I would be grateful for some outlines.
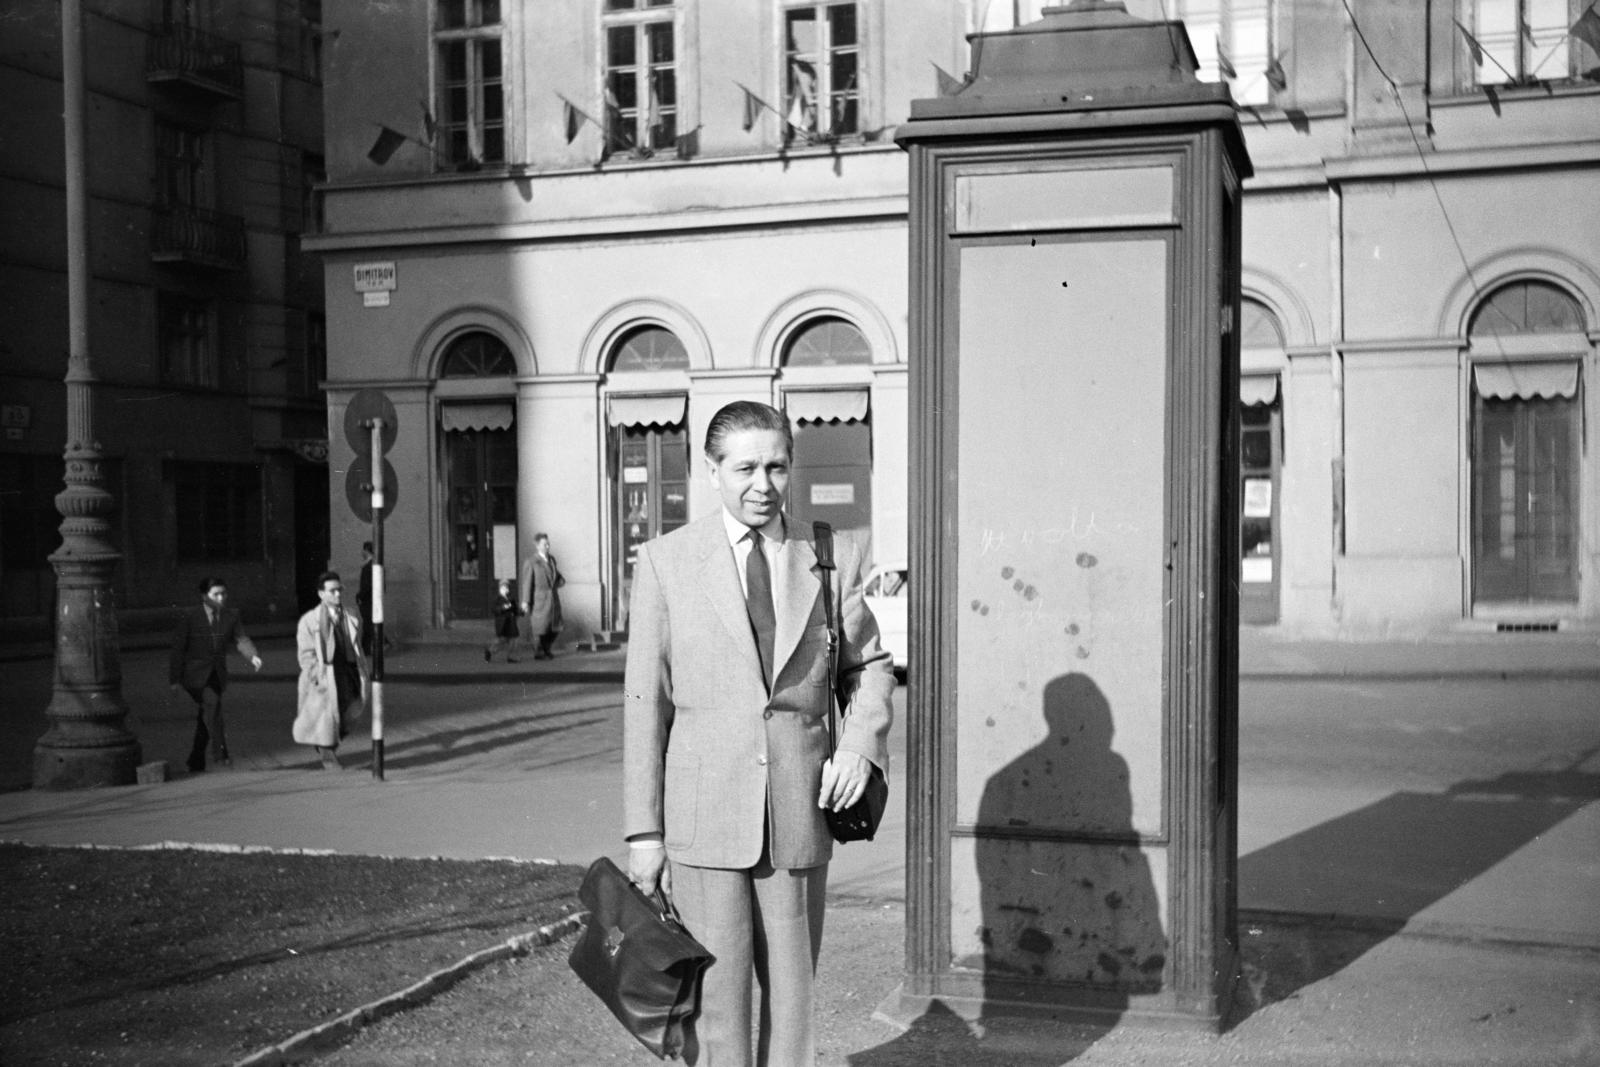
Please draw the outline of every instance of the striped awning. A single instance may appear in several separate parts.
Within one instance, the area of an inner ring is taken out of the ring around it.
[[[1240,377],[1240,399],[1243,406],[1250,407],[1271,405],[1278,398],[1279,378],[1275,373],[1270,375],[1245,375]]]
[[[683,422],[687,399],[684,394],[667,395],[644,395],[638,396],[614,395],[609,398],[608,409],[608,423],[613,426],[672,426]]]
[[[784,392],[785,410],[794,423],[817,422],[856,422],[866,419],[869,407],[869,391],[865,389],[819,389],[815,390],[793,389]]]
[[[1478,396],[1487,399],[1534,399],[1571,398],[1576,394],[1580,364],[1576,361],[1477,363],[1473,365],[1474,381]]]
[[[440,419],[443,429],[447,431],[497,430],[507,429],[512,426],[514,419],[514,407],[510,401],[486,403],[446,404],[440,408]]]

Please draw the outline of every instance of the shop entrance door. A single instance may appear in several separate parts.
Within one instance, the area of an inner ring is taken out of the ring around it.
[[[452,619],[491,618],[497,595],[496,582],[499,577],[516,577],[516,504],[517,460],[515,435],[512,429],[471,429],[446,432],[448,537],[446,555],[449,614]]]
[[[1474,494],[1475,601],[1522,602],[1573,600],[1577,598],[1578,432],[1575,401],[1568,397],[1492,399],[1479,397],[1477,405]]]
[[[612,630],[626,633],[628,605],[639,544],[685,525],[688,519],[688,463],[687,436],[681,425],[668,427],[652,426],[618,426],[613,430],[612,467],[613,503],[612,601],[611,608]]]

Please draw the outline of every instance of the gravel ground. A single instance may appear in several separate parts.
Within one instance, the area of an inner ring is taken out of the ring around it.
[[[9,1067],[107,1065],[180,1067],[230,1062],[347,1011],[402,989],[464,957],[558,920],[576,908],[577,868],[492,861],[402,860],[371,857],[163,850],[56,849],[0,845],[0,936],[6,965],[0,969],[0,1062]]]

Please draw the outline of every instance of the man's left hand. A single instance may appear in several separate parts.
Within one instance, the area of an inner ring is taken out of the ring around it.
[[[822,768],[821,787],[819,792],[818,807],[838,811],[845,809],[859,801],[864,794],[871,771],[872,765],[862,754],[846,751],[837,751],[831,759],[824,761]]]

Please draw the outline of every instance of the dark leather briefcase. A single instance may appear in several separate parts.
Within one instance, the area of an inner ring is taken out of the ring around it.
[[[660,1059],[677,1059],[694,1041],[693,1024],[700,1011],[701,982],[706,968],[716,959],[688,933],[659,888],[654,899],[645,896],[609,858],[601,857],[589,867],[578,894],[590,917],[569,955],[569,965],[632,1035]]]

